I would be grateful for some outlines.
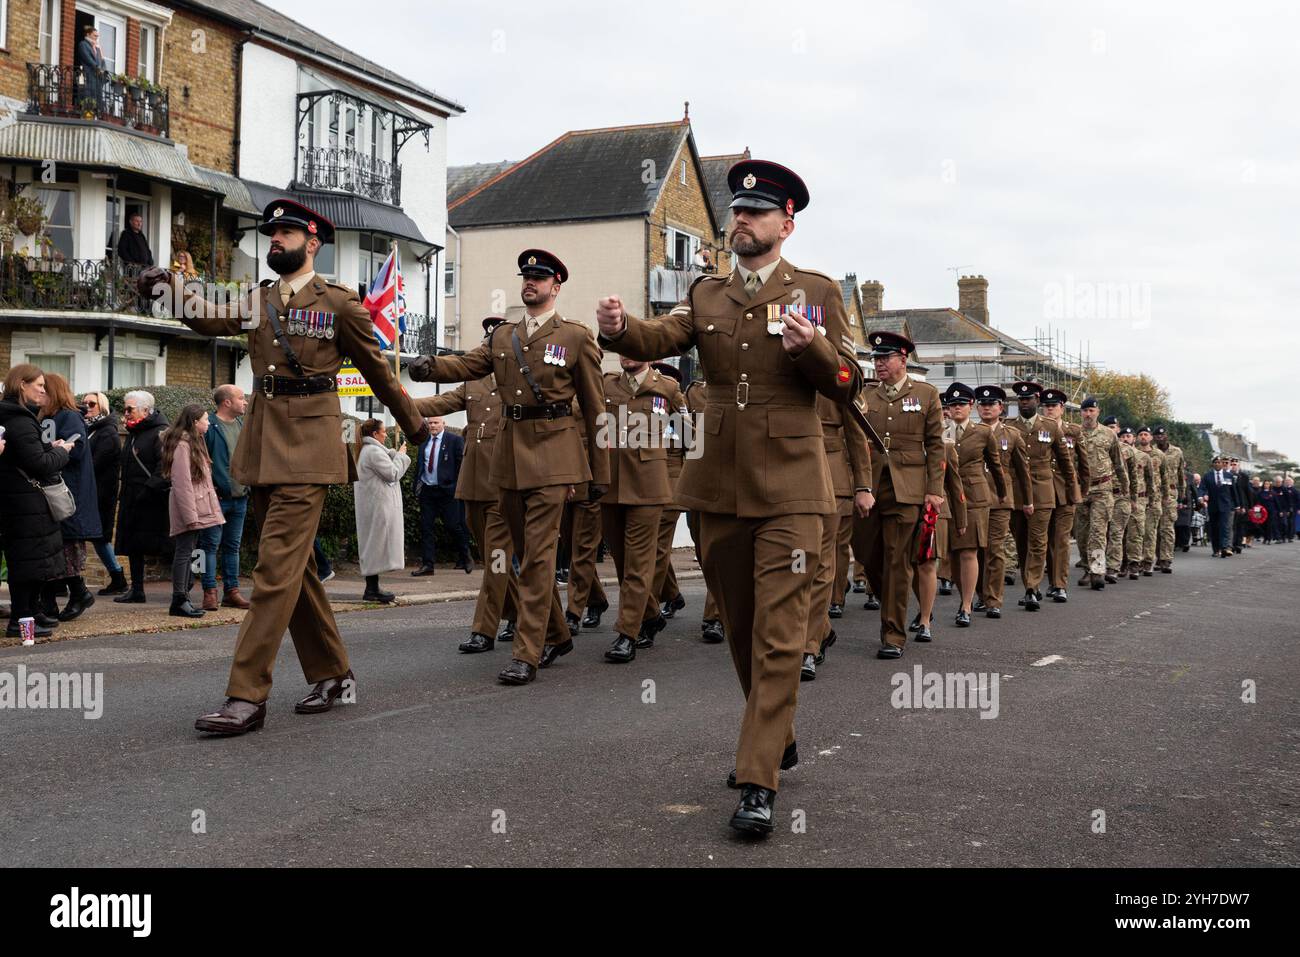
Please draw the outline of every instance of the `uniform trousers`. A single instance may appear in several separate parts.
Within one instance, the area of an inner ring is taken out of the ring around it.
[[[513,550],[509,528],[501,512],[498,501],[472,501],[465,501],[467,518],[471,533],[480,550],[483,567],[483,576],[475,607],[473,631],[490,637],[495,636],[500,620],[515,620],[517,612],[518,584],[512,560]]]
[[[863,560],[869,586],[881,605],[881,643],[901,648],[905,645],[908,633],[906,620],[913,572],[911,548],[915,541],[915,530],[921,509],[919,505],[898,503],[889,473],[886,468],[875,492],[876,502],[863,525],[861,551],[855,550]]]
[[[829,606],[832,600],[842,600],[842,593],[836,599],[834,589],[839,535],[843,520],[851,516],[853,509],[853,500],[848,498],[837,498],[837,515],[823,516],[822,529],[817,567],[811,591],[804,654],[818,654],[822,640],[828,635],[831,629]],[[809,556],[810,565],[813,559]]]
[[[979,550],[980,560],[980,580],[977,592],[989,608],[1001,608],[1004,601],[1006,557],[1003,543],[1009,532],[1012,509],[991,507],[989,513],[987,546]]]
[[[604,536],[614,559],[619,583],[619,610],[616,628],[619,634],[634,638],[638,635],[650,609],[654,609],[654,617],[658,617],[658,602],[654,589],[659,525],[663,507],[658,505],[601,504],[601,518]]]
[[[1133,506],[1131,497],[1121,495],[1115,501],[1112,509],[1107,536],[1106,559],[1107,573],[1117,574],[1125,560],[1125,534],[1131,518]]]
[[[666,504],[662,511],[658,532],[656,566],[653,593],[661,603],[670,601],[679,596],[680,589],[672,562],[672,544],[682,511]]]
[[[1048,534],[1054,507],[1035,507],[1032,515],[1026,516],[1023,511],[1016,511],[1011,517],[1011,527],[1017,550],[1022,581],[1026,589],[1040,590],[1046,568],[1048,547]]]
[[[1077,510],[1078,517],[1076,539],[1078,543],[1081,557],[1091,575],[1105,575],[1107,563],[1107,543],[1112,513],[1114,508],[1114,497],[1110,482],[1106,482],[1092,487],[1089,491],[1086,500]]]
[[[694,544],[697,561],[702,564],[700,522],[700,512],[691,509],[687,514],[687,524]],[[717,604],[714,599],[712,588],[708,586],[708,581],[706,575],[706,597],[702,620],[707,621],[721,621],[721,616]]]
[[[597,575],[596,560],[602,536],[601,519],[601,507],[598,502],[587,501],[582,497],[572,502],[569,510],[571,521],[570,544],[570,568],[568,584],[567,604],[569,613],[581,617],[587,607],[608,607],[608,600]],[[578,487],[580,492],[585,489],[586,485]]]
[[[499,501],[501,512],[509,528],[515,554],[520,556],[516,626],[512,657],[537,667],[544,644],[562,644],[570,639],[555,577],[556,549],[568,485],[553,485],[523,490],[501,489]]]

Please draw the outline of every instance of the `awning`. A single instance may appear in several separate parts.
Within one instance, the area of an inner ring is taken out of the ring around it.
[[[258,219],[267,205],[279,198],[290,198],[318,212],[333,223],[336,229],[381,233],[439,249],[444,247],[426,239],[415,222],[398,208],[375,202],[352,194],[320,191],[290,190],[244,180],[252,202],[258,209]]]
[[[194,168],[198,175],[209,184],[211,190],[224,195],[223,206],[231,211],[250,216],[260,216],[263,207],[255,205],[248,188],[244,181],[233,175],[214,170],[194,163]]]

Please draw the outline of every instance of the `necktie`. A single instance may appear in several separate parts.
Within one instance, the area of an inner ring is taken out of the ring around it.
[[[745,290],[750,299],[755,295],[761,287],[762,283],[761,279],[757,272],[751,272],[745,283]]]
[[[436,472],[436,456],[437,438],[430,439],[430,446],[428,460],[428,474],[433,477]]]

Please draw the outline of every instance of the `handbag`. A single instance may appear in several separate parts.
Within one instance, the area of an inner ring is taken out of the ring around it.
[[[52,517],[56,523],[60,523],[70,518],[75,514],[77,506],[74,498],[70,490],[61,476],[48,485],[44,485],[34,479],[21,468],[16,469],[23,476],[25,480],[44,495]]]
[[[171,487],[171,481],[152,471],[146,467],[133,446],[131,452],[134,459],[146,475],[145,487],[148,491],[160,494],[169,494]]]

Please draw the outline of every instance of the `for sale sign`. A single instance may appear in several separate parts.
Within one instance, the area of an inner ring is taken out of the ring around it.
[[[337,390],[339,396],[373,396],[373,392],[363,376],[355,366],[349,365],[343,365],[337,375]]]

